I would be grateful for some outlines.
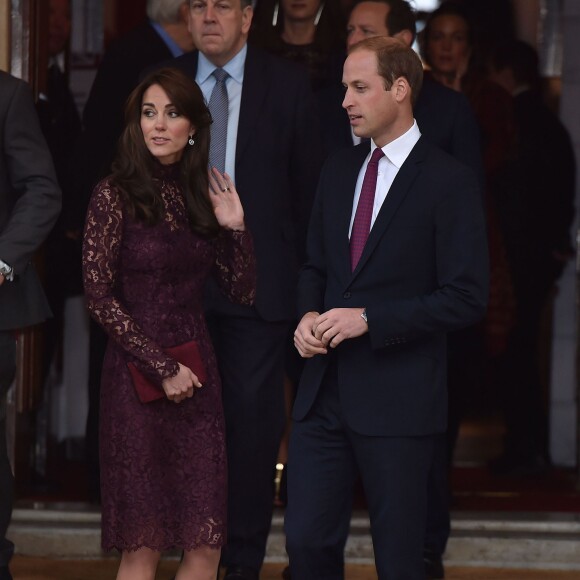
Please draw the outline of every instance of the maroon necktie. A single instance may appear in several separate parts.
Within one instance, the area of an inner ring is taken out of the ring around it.
[[[355,215],[352,228],[350,242],[351,268],[354,271],[362,254],[370,232],[371,221],[377,180],[379,160],[385,155],[382,149],[377,147],[374,151],[368,164],[365,174]]]

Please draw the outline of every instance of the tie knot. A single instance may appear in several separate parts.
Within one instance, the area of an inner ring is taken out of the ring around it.
[[[212,73],[218,83],[221,82],[225,81],[229,75],[224,69],[220,68],[216,68]]]
[[[372,163],[377,164],[381,158],[385,155],[381,148],[377,147],[374,151],[369,162],[370,165]]]

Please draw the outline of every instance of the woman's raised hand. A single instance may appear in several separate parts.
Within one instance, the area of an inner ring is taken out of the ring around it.
[[[244,217],[244,211],[236,189],[230,177],[227,173],[221,174],[214,166],[209,173],[210,200],[211,200],[218,223],[223,227],[227,229],[242,231],[245,230]]]

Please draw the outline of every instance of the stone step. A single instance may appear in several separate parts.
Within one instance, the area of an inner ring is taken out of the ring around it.
[[[447,565],[461,567],[466,566],[566,570],[580,570],[580,515],[564,513],[520,513],[458,512],[452,514],[452,532],[445,558]],[[17,552],[22,555],[72,559],[107,557],[100,550],[100,513],[97,508],[75,503],[53,504],[18,505],[14,511],[8,537],[16,544]],[[350,533],[346,548],[346,561],[353,563],[373,563],[373,553],[368,513],[362,511],[353,513]],[[275,562],[286,561],[283,528],[283,512],[277,511],[274,515],[267,550],[266,561]]]

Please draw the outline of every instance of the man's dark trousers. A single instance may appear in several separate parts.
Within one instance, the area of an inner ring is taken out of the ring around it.
[[[381,580],[424,580],[422,555],[427,508],[427,478],[432,459],[435,436],[401,437],[364,436],[353,431],[346,423],[341,406],[335,364],[330,363],[313,408],[305,419],[294,423],[290,447],[291,469],[288,474],[288,503],[285,524],[292,577],[301,580],[338,580],[344,578],[344,548],[350,525],[353,491],[357,474],[361,475],[371,516],[371,531],[378,575]]]

